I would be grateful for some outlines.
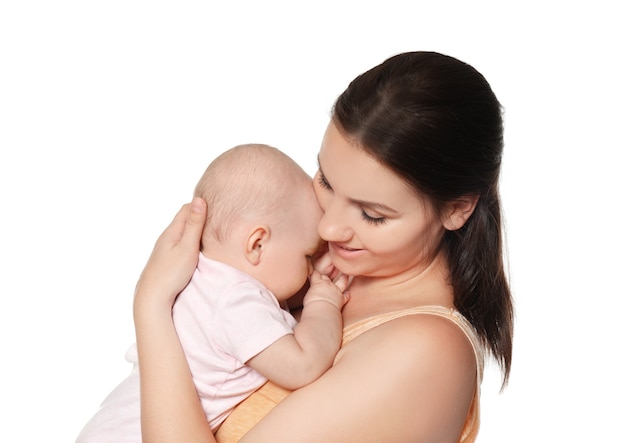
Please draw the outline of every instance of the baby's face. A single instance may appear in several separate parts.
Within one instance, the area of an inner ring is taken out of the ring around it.
[[[300,195],[292,202],[286,202],[283,211],[282,223],[279,228],[272,231],[272,237],[264,256],[264,275],[263,282],[274,294],[281,301],[285,300],[293,295],[302,288],[312,271],[311,256],[320,249],[321,243],[317,228],[319,222],[322,216],[322,212],[315,195],[312,183],[307,186],[303,185]]]

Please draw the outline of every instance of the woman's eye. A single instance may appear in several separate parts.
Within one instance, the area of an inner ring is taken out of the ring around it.
[[[318,178],[318,182],[321,187],[325,189],[332,189],[328,182],[326,180],[324,176],[320,173],[319,172]]]
[[[369,215],[363,210],[362,211],[362,216],[365,221],[370,224],[375,225],[380,225],[386,222],[388,220],[384,217],[373,217]]]

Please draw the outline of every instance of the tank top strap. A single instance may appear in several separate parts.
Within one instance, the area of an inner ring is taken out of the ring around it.
[[[416,315],[420,314],[433,315],[448,319],[460,328],[472,346],[476,358],[478,385],[482,381],[484,362],[484,357],[483,348],[474,328],[468,320],[457,310],[441,306],[431,305],[408,308],[397,311],[390,312],[358,321],[344,328],[342,346],[344,346],[363,333],[371,329],[395,319],[409,315]]]

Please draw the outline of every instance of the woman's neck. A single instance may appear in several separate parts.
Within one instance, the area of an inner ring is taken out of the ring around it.
[[[453,290],[448,281],[448,265],[440,252],[425,268],[418,271],[414,270],[403,274],[386,277],[372,277],[358,276],[354,278],[350,286],[350,301],[343,307],[344,326],[359,320],[388,312],[419,306],[436,305],[453,308]]]

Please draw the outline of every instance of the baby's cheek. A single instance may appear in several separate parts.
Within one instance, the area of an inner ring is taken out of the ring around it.
[[[300,268],[299,275],[298,273],[299,278],[298,279],[302,286],[306,282],[313,269],[311,264],[309,260],[306,260],[302,266]]]

